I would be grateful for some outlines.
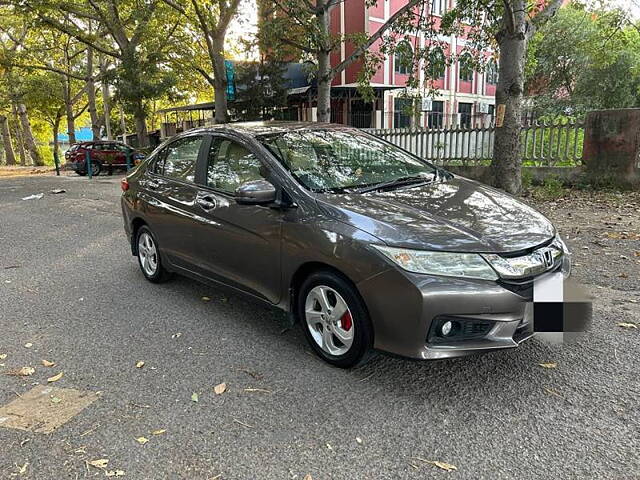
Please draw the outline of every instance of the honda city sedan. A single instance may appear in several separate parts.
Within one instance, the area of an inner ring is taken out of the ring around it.
[[[300,324],[312,349],[327,362],[345,368],[361,364],[376,350],[418,359],[440,359],[515,347],[533,335],[531,299],[534,280],[555,273],[570,274],[570,254],[549,219],[508,194],[441,169],[392,144],[361,131],[337,125],[314,123],[261,122],[218,126],[188,131],[165,142],[122,181],[124,226],[143,275],[151,282],[167,281],[174,272],[203,282],[231,287],[286,311]]]

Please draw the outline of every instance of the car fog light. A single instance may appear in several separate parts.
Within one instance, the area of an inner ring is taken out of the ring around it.
[[[451,333],[452,329],[453,326],[451,321],[446,321],[441,327],[441,332],[442,336],[446,336],[450,334],[448,333]]]

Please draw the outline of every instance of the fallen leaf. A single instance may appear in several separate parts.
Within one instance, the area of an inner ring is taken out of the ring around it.
[[[197,403],[199,401],[199,397],[197,393],[195,392],[193,392],[191,396],[191,399],[192,401]]]
[[[640,257],[640,251],[635,251],[634,254],[634,256],[639,257]]]
[[[135,368],[142,368],[145,364],[145,362],[143,361],[138,361],[135,366],[137,367]]]
[[[562,395],[556,391],[550,388],[545,387],[544,390],[546,393],[562,398]]]
[[[147,438],[142,436],[137,438],[136,437],[136,441],[140,444],[143,445],[147,443],[150,440]]]
[[[435,466],[441,469],[445,470],[449,472],[452,471],[457,470],[457,467],[451,464],[444,462],[428,460],[418,457],[414,457],[415,459]]]
[[[183,334],[180,332],[178,332],[174,334],[173,333],[172,338],[178,338]]]
[[[51,398],[51,402],[55,404],[57,404],[61,402],[62,400],[58,397],[52,396]]]
[[[621,322],[617,323],[617,326],[622,328],[637,329],[639,328],[637,324],[629,322]]]
[[[540,363],[539,366],[546,369],[553,369],[557,367],[557,363],[553,362],[548,362],[550,363]]]
[[[44,359],[42,361],[42,365],[45,367],[53,367],[57,364]]]
[[[109,460],[107,459],[99,459],[95,460],[86,462],[90,465],[101,469],[106,468],[107,465]]]
[[[360,437],[356,437],[356,441],[358,444],[362,444],[362,439]]]
[[[333,447],[328,443],[326,443],[326,447],[330,450],[333,450]]]
[[[0,360],[3,360],[7,358],[7,354],[0,354]]]
[[[244,391],[247,392],[253,392],[268,393],[272,393],[272,391],[266,389],[258,388],[245,388]]]
[[[7,372],[6,374],[12,376],[30,376],[34,374],[35,372],[35,368],[31,367],[23,367],[19,369]]]
[[[25,474],[29,464],[28,462],[21,466],[21,467],[17,465],[16,466],[18,469],[18,474],[21,475]]]
[[[106,477],[118,477],[125,476],[125,472],[122,470],[115,470],[111,471],[106,471],[105,473]]]
[[[165,433],[167,431],[164,429],[160,429],[152,431],[152,435],[160,435]]]
[[[313,480],[311,475],[309,474],[305,475],[305,476],[303,480]]]
[[[47,382],[50,383],[55,382],[59,380],[63,377],[63,372],[60,372],[60,373],[54,376],[47,379]]]
[[[203,296],[202,298],[201,296],[201,300],[205,302],[209,302],[211,299],[211,298],[207,296]]]
[[[30,348],[34,345],[31,343],[27,343],[23,346],[26,348]]]
[[[226,391],[227,387],[226,388],[226,383],[220,383],[214,387],[214,391],[217,395],[221,395],[222,394]]]

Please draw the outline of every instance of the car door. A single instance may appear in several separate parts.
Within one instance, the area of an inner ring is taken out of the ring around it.
[[[213,136],[207,155],[202,157],[206,164],[198,189],[196,202],[203,220],[199,224],[199,244],[200,268],[210,278],[217,279],[275,303],[280,300],[280,250],[282,211],[268,206],[240,205],[234,200],[234,192],[242,183],[263,178],[267,171],[259,156],[247,145],[238,139],[222,136]]]
[[[192,270],[197,262],[196,250],[198,246],[197,237],[193,227],[198,221],[200,210],[195,204],[198,191],[195,181],[196,164],[204,139],[203,135],[191,135],[173,141],[157,154],[156,159],[152,161],[139,183],[142,190],[140,195],[145,202],[146,219],[157,238],[162,252],[172,265]]]

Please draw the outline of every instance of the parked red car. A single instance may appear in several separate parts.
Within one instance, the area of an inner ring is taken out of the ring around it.
[[[93,175],[98,175],[102,172],[112,169],[127,169],[127,154],[130,158],[130,166],[136,165],[145,157],[144,154],[123,143],[112,141],[93,141],[91,142],[82,142],[74,144],[65,153],[65,157],[66,161],[65,168],[75,171],[79,175],[83,176],[87,174],[86,158],[87,151],[90,155]]]

